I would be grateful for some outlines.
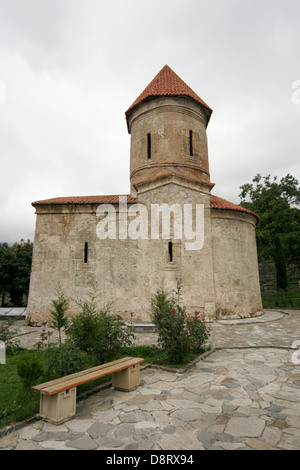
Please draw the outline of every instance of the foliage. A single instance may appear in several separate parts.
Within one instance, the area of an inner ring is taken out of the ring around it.
[[[166,352],[170,361],[176,363],[181,363],[188,351],[188,338],[184,331],[185,323],[185,313],[182,307],[176,306],[176,301],[162,288],[151,300],[151,319],[157,328],[160,342],[162,347]]]
[[[50,343],[50,339],[53,333],[52,332],[48,330],[42,329],[42,331],[40,334],[40,339],[35,345],[36,348],[39,349],[43,350],[44,349],[48,349],[53,345],[54,347],[54,343]]]
[[[2,322],[0,322],[0,341],[5,342],[6,352],[14,351],[13,350],[18,348],[19,346],[19,340],[15,339],[14,337],[16,333],[15,331],[11,329],[11,327],[14,323],[14,319],[7,319],[6,321]]]
[[[268,293],[262,294],[263,308],[275,308],[300,309],[300,290],[290,292],[286,292],[283,297],[279,292],[267,294]]]
[[[33,358],[23,360],[19,362],[17,368],[18,374],[22,381],[24,388],[26,394],[30,391],[31,387],[37,384],[38,380],[43,374],[44,371],[42,366],[37,359],[33,357]]]
[[[203,351],[203,346],[209,335],[207,327],[203,318],[196,311],[194,316],[188,316],[185,307],[179,306],[180,290],[179,286],[177,292],[178,298],[177,302],[173,296],[162,288],[158,290],[151,300],[151,320],[156,325],[158,333],[158,340],[163,350],[167,353],[168,359],[171,363],[181,364],[189,353],[199,353]]]
[[[93,367],[96,363],[96,359],[83,351],[78,349],[72,344],[67,342],[62,345],[58,347],[51,347],[46,357],[44,380],[48,381],[58,377],[62,377],[68,375]]]
[[[276,272],[277,288],[280,289],[286,289],[288,285],[287,272],[286,261],[281,242],[279,235],[276,235],[275,240],[275,258]]]
[[[61,330],[68,327],[68,319],[66,315],[68,311],[70,300],[65,297],[63,292],[62,292],[61,288],[57,288],[57,299],[52,300],[52,310],[50,310],[51,319],[50,320],[49,326],[54,329],[58,330],[59,336],[59,345],[61,346],[62,342],[61,337]]]
[[[263,177],[258,173],[250,183],[241,186],[242,191],[240,195],[242,206],[256,213],[260,216],[261,220],[257,227],[256,232],[258,255],[259,261],[265,261],[273,259],[275,247],[274,241],[276,234],[280,234],[285,254],[287,259],[299,258],[300,254],[300,189],[298,181],[292,176],[288,174],[279,181],[276,175],[272,181],[270,175]]]
[[[200,312],[195,312],[193,316],[187,316],[186,321],[186,329],[189,340],[190,346],[190,350],[194,353],[200,353],[203,351],[203,347],[204,343],[208,340],[209,336],[209,332],[206,324],[204,315],[199,313]]]
[[[31,350],[25,350],[20,349],[16,350],[6,358],[6,365],[0,365],[0,429],[10,424],[22,421],[38,413],[39,407],[39,394],[33,393],[24,393],[24,388],[23,383],[18,374],[17,369],[19,362],[34,357],[36,357],[37,351]]]
[[[87,300],[83,301],[76,301],[81,308],[81,312],[71,319],[69,328],[65,331],[70,342],[77,348],[87,353],[95,356],[100,363],[102,363],[116,359],[121,352],[122,348],[131,344],[130,334],[126,329],[124,323],[119,319],[109,313],[111,305],[107,305],[103,308],[99,309],[97,305],[97,299],[100,295],[95,292],[90,292]]]
[[[26,242],[22,240],[18,243],[14,243],[11,247],[6,243],[0,243],[0,294],[2,294],[2,305],[3,307],[4,295],[8,293],[11,297],[11,301],[14,306],[19,306],[23,305],[23,297],[28,295],[30,278],[33,246],[29,240]]]
[[[175,368],[173,367],[179,368],[183,367],[190,362],[196,359],[200,355],[197,353],[189,352],[185,357],[181,363],[175,363],[170,361],[168,356],[165,350],[158,346],[154,345],[140,345],[124,348],[122,353],[122,357],[130,356],[137,357],[142,357],[144,360],[144,364],[153,364]],[[203,353],[203,347],[201,351]]]

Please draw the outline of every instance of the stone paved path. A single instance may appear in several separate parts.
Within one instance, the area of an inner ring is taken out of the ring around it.
[[[215,350],[182,373],[147,367],[141,371],[141,385],[136,391],[125,393],[108,388],[78,402],[76,418],[57,426],[38,420],[0,438],[0,449],[39,449],[68,450],[73,449],[124,450],[198,450],[211,449],[230,450],[243,449],[276,450],[300,450],[300,366],[292,362],[292,343],[300,338],[300,311],[290,311],[286,313],[269,312],[258,318],[245,321],[220,321],[211,323],[211,341]],[[152,343],[157,339],[154,334],[137,335],[137,342]]]

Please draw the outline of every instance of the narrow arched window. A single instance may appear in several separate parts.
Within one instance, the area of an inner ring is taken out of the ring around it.
[[[84,249],[84,263],[86,264],[88,261],[88,242],[85,242]]]
[[[148,133],[147,136],[147,158],[150,159],[151,157],[151,133]]]
[[[189,132],[189,146],[190,156],[193,156],[193,132],[191,129]]]
[[[169,261],[172,262],[173,260],[173,244],[170,240],[170,242],[168,242],[168,249]]]

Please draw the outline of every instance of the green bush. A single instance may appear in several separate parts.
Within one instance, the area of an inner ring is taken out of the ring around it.
[[[68,375],[93,367],[97,362],[95,358],[80,350],[73,345],[67,342],[59,347],[52,347],[48,352],[46,360],[45,373],[43,380],[48,381],[56,378],[61,377]]]
[[[38,360],[33,357],[33,358],[26,359],[19,362],[17,366],[17,370],[18,374],[22,381],[25,392],[26,393],[35,385],[36,385],[40,377],[43,375],[44,371],[42,366]]]
[[[131,345],[131,335],[127,330],[123,322],[109,313],[110,308],[109,304],[100,310],[97,306],[97,295],[90,293],[89,300],[77,302],[81,307],[81,312],[70,320],[70,325],[66,332],[68,340],[78,349],[96,357],[100,363],[107,362],[117,358],[121,354],[122,348]]]
[[[193,353],[202,352],[204,343],[209,336],[208,330],[203,317],[196,311],[194,316],[188,316],[185,307],[181,307],[179,304],[180,291],[178,289],[178,301],[162,288],[151,298],[151,320],[156,325],[158,333],[158,339],[162,348],[167,354],[168,358],[171,363],[182,364],[189,353]]]
[[[209,338],[209,332],[206,322],[205,324],[205,319],[204,315],[199,313],[200,312],[195,312],[193,316],[186,316],[186,323],[185,327],[189,340],[189,346],[192,353],[199,353],[203,352],[204,344]]]
[[[0,322],[0,341],[4,342],[6,347],[6,352],[8,353],[13,352],[19,348],[19,341],[13,337],[16,335],[16,331],[11,330],[12,325],[14,324],[14,320],[10,319],[8,319],[4,322]]]
[[[52,310],[50,310],[51,319],[50,322],[50,326],[58,331],[59,335],[59,345],[61,346],[62,343],[61,332],[62,329],[66,329],[68,325],[68,321],[67,312],[70,304],[70,300],[65,297],[64,294],[59,287],[57,290],[57,298],[52,300]]]
[[[175,299],[171,298],[168,293],[161,289],[151,300],[151,319],[157,328],[159,337],[158,339],[162,347],[166,352],[170,361],[176,363],[181,363],[188,351],[188,339],[184,329],[185,321],[183,309],[176,305]]]

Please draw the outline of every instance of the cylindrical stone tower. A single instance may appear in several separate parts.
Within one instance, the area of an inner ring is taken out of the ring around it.
[[[143,92],[126,112],[128,130],[131,135],[130,173],[131,191],[135,192],[134,184],[169,173],[174,172],[183,176],[189,176],[206,182],[210,182],[206,129],[212,110],[166,65],[157,75]]]

